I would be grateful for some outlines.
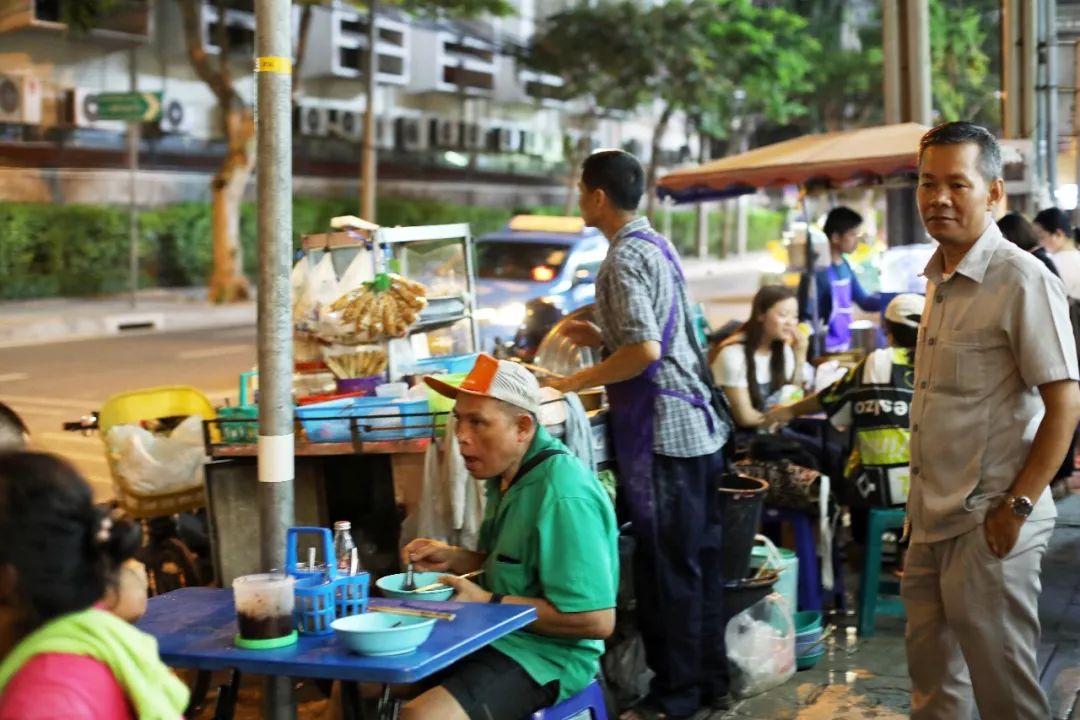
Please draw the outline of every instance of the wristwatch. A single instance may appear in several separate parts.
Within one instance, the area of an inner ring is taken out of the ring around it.
[[[1025,519],[1030,516],[1034,508],[1034,504],[1030,498],[1022,495],[1007,496],[1006,503],[1011,509],[1014,514]]]

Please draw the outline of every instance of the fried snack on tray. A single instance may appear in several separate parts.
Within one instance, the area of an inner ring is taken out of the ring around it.
[[[406,336],[410,327],[418,320],[420,312],[427,305],[425,285],[395,274],[386,274],[340,297],[328,307],[338,329],[336,340],[350,344],[359,344]]]
[[[339,353],[325,357],[325,364],[338,379],[367,377],[383,373],[387,365],[387,356],[384,348],[372,347],[359,350],[353,353]]]

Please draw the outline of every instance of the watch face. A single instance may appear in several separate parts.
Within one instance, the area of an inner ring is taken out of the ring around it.
[[[1026,517],[1030,515],[1033,509],[1033,504],[1031,500],[1024,496],[1015,496],[1010,501],[1010,505],[1014,513],[1021,516]]]

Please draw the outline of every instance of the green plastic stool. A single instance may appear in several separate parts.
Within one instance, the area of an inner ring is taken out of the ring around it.
[[[875,619],[877,614],[904,616],[904,608],[899,596],[899,584],[895,580],[881,580],[882,536],[885,531],[891,529],[903,529],[905,514],[904,508],[872,508],[869,513],[868,528],[862,576],[860,580],[858,629],[860,636],[873,636],[875,629]]]

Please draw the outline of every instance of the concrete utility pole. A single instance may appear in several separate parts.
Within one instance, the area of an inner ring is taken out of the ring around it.
[[[368,0],[369,7],[368,20],[368,44],[365,67],[366,103],[362,143],[361,172],[361,217],[370,222],[376,222],[376,175],[377,171],[376,120],[376,99],[378,66],[377,0]]]
[[[292,246],[292,181],[291,73],[292,61],[291,4],[289,0],[256,0],[256,58],[257,189],[259,256],[258,313],[259,409],[258,461],[261,564],[264,570],[284,568],[285,532],[294,522],[294,451],[292,385],[293,367],[290,282]],[[263,717],[281,720],[295,717],[295,706],[289,677],[267,679]]]
[[[1076,158],[1076,176],[1078,184],[1080,184],[1080,42],[1075,42],[1074,47],[1074,65],[1073,98],[1074,98],[1072,127],[1074,140],[1074,150]],[[1080,224],[1080,202],[1073,211],[1073,225]]]
[[[1034,151],[1030,171],[1035,177],[1032,187],[1040,187],[1040,178],[1045,172],[1045,154],[1039,131],[1039,114],[1037,110],[1038,31],[1039,15],[1035,0],[1001,0],[1002,114],[1003,138],[1031,141]],[[1029,195],[1023,207],[1015,208],[1031,214],[1035,207],[1035,198]]]
[[[137,200],[139,150],[141,137],[141,125],[139,121],[130,121],[127,126],[128,161],[130,189],[129,220],[129,265],[130,303],[133,308],[137,306],[138,276],[138,233],[139,222]],[[137,51],[133,47],[129,52],[129,90],[133,93],[138,92]]]
[[[882,7],[883,17],[885,120],[890,124],[913,122],[929,125],[933,117],[930,77],[929,12],[928,0],[884,0]],[[917,211],[914,189],[909,187],[887,189],[886,194],[886,232],[889,245],[894,246],[922,242],[925,233]]]
[[[1059,128],[1058,88],[1059,80],[1057,30],[1057,0],[1044,0],[1043,25],[1043,46],[1045,74],[1044,92],[1045,96],[1045,133],[1047,153],[1046,162],[1047,185],[1051,202],[1056,203],[1058,164]]]

